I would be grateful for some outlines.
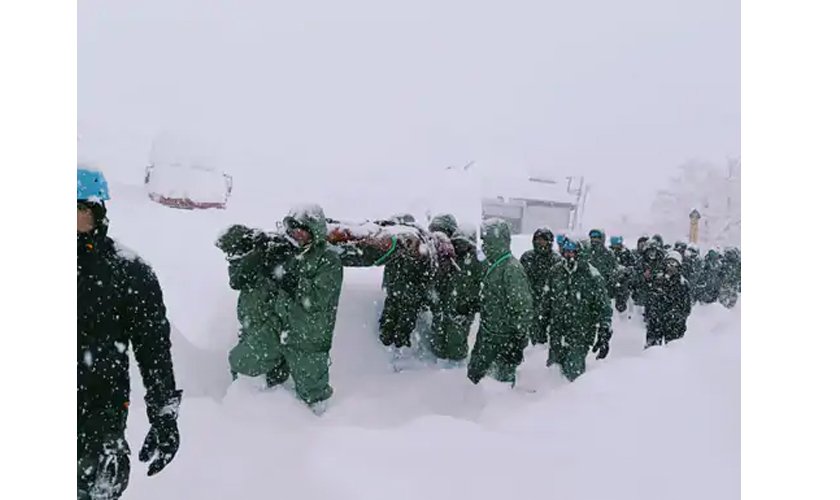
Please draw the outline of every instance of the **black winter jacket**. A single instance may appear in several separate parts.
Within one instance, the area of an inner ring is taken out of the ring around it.
[[[180,400],[180,392],[176,388],[170,350],[170,329],[159,283],[151,268],[138,257],[117,248],[113,240],[103,233],[93,236],[79,236],[77,243],[77,412],[78,443],[81,448],[94,445],[107,434],[122,433],[125,427],[130,392],[128,346],[132,347],[146,390],[147,413],[151,420],[168,406]]]

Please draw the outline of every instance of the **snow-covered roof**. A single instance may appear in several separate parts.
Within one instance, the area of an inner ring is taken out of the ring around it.
[[[558,180],[554,183],[533,181],[526,176],[508,176],[504,177],[486,177],[482,179],[481,188],[483,198],[493,198],[502,197],[506,199],[521,199],[547,201],[559,203],[576,204],[576,197],[567,192],[567,184],[565,179]]]

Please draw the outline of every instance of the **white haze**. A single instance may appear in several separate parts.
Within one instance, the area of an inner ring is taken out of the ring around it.
[[[326,183],[322,192],[330,193],[330,178],[380,179],[383,172],[429,173],[430,184],[410,189],[432,189],[444,166],[474,161],[487,174],[516,172],[583,175],[594,185],[586,215],[588,224],[617,219],[618,215],[647,213],[654,194],[679,163],[692,158],[721,162],[740,153],[739,3],[732,1],[676,2],[669,0],[520,1],[489,0],[401,2],[383,0],[284,2],[269,0],[146,0],[142,1],[80,0],[78,10],[78,104],[80,152],[102,164],[118,180],[138,182],[154,135],[165,130],[204,141],[218,162],[247,184],[272,183],[281,175],[289,182]],[[400,190],[408,187],[383,183],[383,189]]]

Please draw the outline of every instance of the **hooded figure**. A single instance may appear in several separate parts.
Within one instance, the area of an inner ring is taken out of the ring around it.
[[[546,228],[537,229],[532,238],[533,249],[526,251],[522,256],[520,260],[528,278],[531,288],[535,315],[530,339],[533,344],[543,344],[547,342],[548,317],[547,313],[548,283],[551,268],[560,260],[559,254],[553,250],[552,245],[554,237],[550,229]]]
[[[598,229],[592,229],[589,233],[589,245],[585,250],[585,257],[587,261],[597,269],[606,282],[608,295],[611,299],[615,299],[618,295],[619,288],[618,263],[613,253],[606,247],[604,230]],[[626,300],[618,300],[616,303],[617,308],[620,312],[626,309]]]
[[[660,345],[683,337],[686,330],[686,322],[691,310],[691,302],[689,284],[682,275],[681,267],[682,259],[679,253],[675,251],[670,251],[665,258],[662,272],[656,274],[652,280],[645,309],[645,318],[647,331],[645,348],[655,345]]]
[[[422,252],[408,244],[402,244],[394,237],[393,253],[390,249],[383,258],[373,265],[384,264],[383,285],[386,294],[383,309],[379,320],[380,340],[384,346],[398,349],[411,347],[412,343],[411,337],[421,313],[429,307],[434,269],[431,253]],[[392,219],[401,224],[413,227],[425,234],[424,230],[414,225],[412,217],[409,221],[405,216],[396,216]],[[447,221],[438,221],[449,230]],[[415,238],[412,242],[420,245],[421,241]]]
[[[477,384],[489,371],[499,381],[514,384],[516,368],[523,360],[523,350],[527,344],[533,317],[533,308],[530,285],[522,265],[510,252],[511,237],[509,224],[501,219],[489,219],[484,222],[481,229],[483,253],[485,257],[480,296],[480,322],[478,334],[468,363],[468,379]]]
[[[721,274],[719,298],[720,303],[727,308],[732,308],[737,302],[741,287],[740,266],[740,253],[738,249],[733,247],[729,247],[724,250],[724,254],[721,265]]]
[[[561,251],[561,261],[551,269],[550,287],[549,328],[550,345],[547,366],[558,364],[564,376],[572,381],[585,372],[585,361],[589,351],[598,352],[597,359],[605,358],[609,351],[609,342],[612,334],[611,325],[612,312],[605,281],[596,268],[587,262],[581,252],[580,245],[572,241],[567,241]]]
[[[458,228],[458,224],[456,218],[451,214],[442,214],[434,217],[429,224],[429,232],[441,232],[451,239],[454,235]]]
[[[238,311],[243,330],[239,342],[229,355],[231,371],[251,376],[266,374],[269,385],[282,384],[291,374],[298,397],[319,414],[323,409],[323,402],[330,398],[333,392],[329,382],[330,351],[343,276],[343,270],[339,257],[334,253],[327,250],[326,240],[327,226],[323,211],[317,204],[292,211],[284,220],[285,230],[298,245],[301,251],[273,268],[270,274],[262,276],[253,286],[241,293]]]
[[[617,265],[614,277],[613,291],[615,300],[615,307],[618,312],[624,312],[627,308],[628,301],[630,297],[633,271],[635,264],[635,260],[631,251],[624,247],[623,242],[623,237],[619,236],[612,236],[610,239],[610,249],[615,259]]]
[[[658,240],[654,239],[649,239],[645,245],[641,257],[633,274],[632,283],[633,281],[632,290],[634,303],[644,306],[651,287],[652,281],[656,274],[662,272],[664,266],[665,252]]]
[[[696,303],[698,299],[697,296],[698,292],[697,287],[700,280],[700,275],[702,271],[702,261],[699,256],[699,248],[693,244],[688,244],[683,257],[682,268],[683,275],[689,283],[690,291],[691,291],[692,303]]]
[[[710,249],[707,254],[701,265],[696,284],[696,294],[698,299],[701,303],[710,304],[718,301],[720,290],[722,274],[722,260],[719,252],[714,249]]]
[[[102,173],[79,167],[77,176],[77,498],[119,498],[129,484],[130,450],[124,435],[128,415],[130,395],[128,348],[132,348],[146,391],[145,397],[146,415],[151,426],[139,454],[141,462],[149,462],[148,476],[156,474],[173,460],[180,443],[177,419],[181,393],[176,387],[170,348],[170,328],[160,286],[153,270],[140,258],[123,249],[109,237],[105,203],[110,195]]]
[[[454,229],[451,239],[455,253],[454,265],[439,268],[435,275],[431,306],[433,317],[431,340],[431,350],[437,358],[457,362],[466,359],[468,352],[468,341],[469,331],[479,307],[479,293],[482,267],[477,255],[475,232],[467,232],[461,229]]]

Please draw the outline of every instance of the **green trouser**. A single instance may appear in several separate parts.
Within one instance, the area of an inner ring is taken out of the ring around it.
[[[388,293],[385,299],[382,313],[379,320],[380,332],[380,340],[384,346],[393,346],[398,348],[411,346],[411,335],[415,328],[419,316],[423,309],[423,303],[416,297],[406,297],[404,293]]]
[[[284,346],[281,360],[278,364],[280,372],[286,371],[286,379],[289,375],[294,382],[296,394],[301,400],[310,405],[330,398],[334,391],[329,383],[329,367],[331,363],[329,352],[312,352]]]
[[[585,372],[586,368],[586,358],[590,349],[590,344],[585,340],[585,336],[581,333],[570,335],[566,332],[563,336],[557,335],[551,336],[550,342],[549,355],[547,362],[547,366],[558,364],[562,373],[569,381],[573,381]]]
[[[329,383],[329,367],[331,363],[328,352],[310,352],[288,347],[284,347],[277,364],[266,372],[266,381],[269,387],[281,384],[291,376],[297,396],[307,404],[311,404],[328,399],[332,396],[333,390]]]
[[[539,299],[534,301],[534,317],[532,326],[533,330],[531,334],[531,341],[535,344],[545,344],[548,340],[548,332],[550,324],[549,305],[550,298],[546,297],[542,297]]]
[[[431,337],[431,349],[435,356],[441,359],[459,361],[465,359],[468,353],[468,342],[469,330],[475,315],[461,315],[453,312],[447,313],[436,311],[433,316],[433,321]]]
[[[524,342],[512,335],[495,335],[479,330],[475,344],[468,365],[468,378],[476,384],[488,373],[499,382],[515,383],[515,375],[516,369],[523,360]]]
[[[569,381],[573,381],[585,372],[586,368],[586,360],[589,350],[587,347],[576,347],[574,348],[565,348],[560,351],[559,356],[559,363],[561,372]]]
[[[282,384],[290,375],[294,381],[296,393],[300,399],[309,404],[328,399],[334,391],[329,384],[329,370],[330,362],[329,351],[311,351],[281,344],[277,338],[269,332],[261,334],[258,330],[255,334],[246,334],[241,337],[239,342],[229,354],[230,370],[235,374],[239,373],[253,377],[265,375],[269,386]]]

